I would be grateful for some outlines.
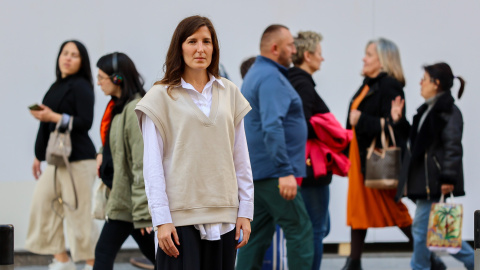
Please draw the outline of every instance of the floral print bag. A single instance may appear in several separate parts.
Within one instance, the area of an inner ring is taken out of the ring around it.
[[[448,203],[444,201],[444,195],[442,194],[439,203],[432,204],[429,219],[427,237],[427,245],[430,251],[447,251],[448,253],[455,254],[460,251],[462,244],[462,236],[461,238],[462,231],[463,209],[462,204],[457,204],[453,202],[453,195],[451,192],[451,201]]]

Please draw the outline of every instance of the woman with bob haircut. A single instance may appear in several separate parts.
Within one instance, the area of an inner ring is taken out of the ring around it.
[[[411,267],[415,270],[435,269],[430,260],[432,254],[427,247],[426,243],[429,217],[432,204],[438,202],[441,196],[451,193],[456,196],[465,196],[462,158],[463,154],[462,140],[463,128],[463,118],[461,112],[454,102],[451,90],[455,78],[459,79],[460,85],[458,100],[462,96],[465,83],[462,77],[454,76],[449,64],[443,63],[436,63],[436,64],[424,66],[424,75],[420,82],[421,95],[426,101],[417,109],[417,113],[413,118],[411,127],[403,116],[404,101],[398,97],[392,104],[391,117],[393,122],[407,126],[406,132],[409,146],[404,158],[402,172],[397,195],[397,199],[401,198],[405,190],[408,197],[416,203],[416,209],[412,227],[414,250],[411,261]],[[451,255],[463,263],[467,269],[474,270],[474,252],[471,246],[463,240],[460,252]]]
[[[324,60],[321,47],[322,35],[312,31],[299,32],[294,40],[297,51],[292,57],[294,67],[289,69],[289,81],[298,93],[302,100],[305,117],[308,129],[308,141],[319,140],[310,121],[313,116],[319,114],[327,114],[330,112],[324,101],[317,93],[312,75],[320,69],[321,64]],[[328,208],[329,202],[329,185],[332,179],[332,171],[328,172],[324,176],[316,178],[313,174],[312,163],[307,168],[307,177],[303,178],[300,191],[304,200],[306,208],[312,223],[314,240],[314,257],[312,269],[316,270],[320,269],[323,252],[323,239],[329,234],[330,228],[330,221]]]
[[[347,225],[351,227],[351,251],[343,270],[362,269],[360,260],[367,230],[369,228],[396,226],[400,228],[412,243],[411,227],[412,220],[405,205],[401,201],[397,202],[394,200],[396,189],[391,190],[373,189],[365,187],[364,182],[366,151],[374,138],[380,136],[381,130],[381,118],[388,124],[393,124],[390,117],[391,105],[393,100],[398,96],[403,99],[404,95],[403,88],[405,84],[398,47],[391,41],[383,38],[368,42],[363,60],[362,75],[365,77],[361,86],[352,98],[349,108],[349,117],[347,123],[347,129],[352,129],[353,135],[349,149],[349,158],[351,162],[347,200]],[[394,133],[399,134],[402,130],[402,126],[393,125]],[[398,145],[404,149],[404,143],[400,141],[399,136],[395,136]]]
[[[250,234],[250,222],[253,217],[253,182],[243,122],[244,117],[252,108],[235,85],[226,79],[219,77],[219,47],[215,30],[209,18],[198,16],[192,16],[186,18],[179,23],[173,35],[164,65],[165,77],[154,85],[137,105],[136,110],[144,141],[144,173],[147,196],[159,247],[156,257],[156,269],[234,269],[237,249],[247,244]]]
[[[42,103],[37,110],[31,109],[31,113],[40,123],[35,144],[35,156],[32,168],[34,178],[38,180],[33,196],[29,225],[26,242],[26,249],[34,253],[54,256],[54,260],[48,267],[52,270],[75,270],[75,265],[69,257],[65,249],[64,221],[72,258],[74,262],[86,260],[85,269],[92,269],[94,262],[94,251],[98,233],[91,214],[92,188],[95,178],[95,148],[88,134],[93,122],[94,110],[94,98],[93,85],[89,57],[85,46],[77,40],[68,40],[61,45],[56,64],[56,80],[44,96]],[[61,130],[66,130],[71,122],[71,143],[72,149],[69,161],[73,176],[72,180],[66,167],[57,167],[49,164],[42,173],[40,163],[46,159],[46,151],[51,131],[52,133],[59,122]]]
[[[122,245],[130,234],[136,242],[142,252],[153,264],[155,260],[155,249],[151,217],[149,213],[143,177],[143,141],[134,109],[137,103],[146,93],[143,87],[143,80],[131,59],[125,53],[115,52],[101,57],[97,63],[98,70],[97,83],[106,95],[111,96],[102,119],[100,131],[103,146],[101,151],[97,156],[97,165],[99,176],[104,184],[108,187],[108,198],[105,213],[105,222],[96,247],[95,254],[96,259],[94,269],[104,270],[113,269],[115,258]]]

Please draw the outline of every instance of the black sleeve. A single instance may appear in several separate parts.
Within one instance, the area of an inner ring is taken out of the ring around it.
[[[463,150],[461,140],[462,140],[463,126],[463,119],[461,113],[455,106],[450,117],[446,125],[442,132],[441,136],[444,149],[444,157],[443,161],[441,165],[440,182],[443,184],[451,184],[455,185],[457,181],[458,175],[460,175],[460,170],[462,170],[462,162]]]
[[[87,81],[83,80],[78,80],[72,85],[75,98],[75,109],[76,115],[74,115],[73,124],[72,130],[80,131],[80,130],[88,132],[92,126],[94,113],[94,93],[92,88]]]
[[[304,113],[307,125],[308,131],[308,139],[317,137],[314,131],[313,127],[310,122],[310,118],[314,115],[318,113],[326,113],[330,111],[324,102],[317,93],[315,89],[311,84],[305,83],[301,83],[297,85],[296,89],[298,93],[302,100]]]
[[[372,138],[381,132],[380,118],[385,118],[389,122],[391,111],[391,103],[397,96],[401,96],[401,98],[404,98],[403,88],[401,84],[396,80],[390,77],[386,77],[385,79],[380,82],[379,89],[381,95],[379,107],[379,115],[370,115],[366,113],[362,112],[362,113],[356,127],[355,128],[357,133],[360,134],[365,135]],[[405,114],[405,107],[402,113]]]
[[[34,149],[36,158],[41,161],[44,161],[46,157],[46,149],[48,142],[49,137],[49,133],[48,124],[46,123],[40,122],[35,143],[35,147]]]

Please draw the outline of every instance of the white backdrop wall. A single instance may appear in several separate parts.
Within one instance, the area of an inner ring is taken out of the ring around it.
[[[208,0],[162,1],[146,0],[142,1],[110,0],[84,1],[26,0],[22,1],[0,0],[0,80],[1,84],[0,117],[3,126],[0,136],[0,224],[13,223],[16,227],[15,246],[18,251],[24,248],[30,201],[35,183],[31,173],[34,142],[38,124],[28,112],[27,106],[40,101],[55,77],[55,62],[60,44],[66,39],[78,39],[87,46],[93,70],[96,76],[95,64],[100,56],[115,51],[124,52],[130,56],[145,79],[147,89],[162,76],[162,67],[171,36],[177,23],[186,16],[200,14],[211,18],[216,28],[221,47],[221,59],[232,81],[241,86],[239,66],[243,59],[258,54],[260,35],[269,24],[280,23],[290,27],[293,34],[301,30],[320,31],[324,37],[322,44],[325,61],[320,72],[314,74],[318,91],[337,118],[344,124],[350,98],[363,80],[360,74],[364,49],[368,40],[382,36],[391,39],[399,46],[407,82],[405,89],[408,115],[409,120],[422,102],[418,83],[423,74],[421,66],[439,61],[448,61],[456,74],[464,76],[467,82],[464,98],[457,103],[464,115],[464,161],[467,197],[457,199],[465,205],[464,235],[467,240],[473,240],[473,211],[480,207],[479,191],[480,184],[476,178],[478,144],[476,143],[480,130],[475,117],[479,115],[480,81],[478,74],[480,59],[480,36],[474,34],[476,26],[480,25],[480,1],[474,0],[381,0],[294,1],[276,0],[255,1],[251,0],[233,1]],[[331,186],[331,200],[332,230],[326,242],[349,242],[349,229],[345,224],[347,179],[336,177]],[[99,127],[102,114],[108,99],[96,85],[95,120],[90,134],[96,146],[100,146]],[[367,241],[406,241],[405,237],[395,228],[369,230]],[[409,209],[413,213],[414,205],[406,199]],[[135,246],[130,241],[125,246]]]

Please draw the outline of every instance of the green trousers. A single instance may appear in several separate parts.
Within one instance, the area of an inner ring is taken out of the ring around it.
[[[278,178],[273,178],[269,179],[254,181],[254,216],[251,226],[252,232],[248,244],[239,250],[237,261],[237,270],[261,270],[264,256],[272,241],[275,230],[275,224],[279,224],[283,230],[287,243],[287,256],[289,269],[304,270],[311,270],[314,254],[312,225],[299,191],[294,200],[288,201],[281,197],[278,186]]]

